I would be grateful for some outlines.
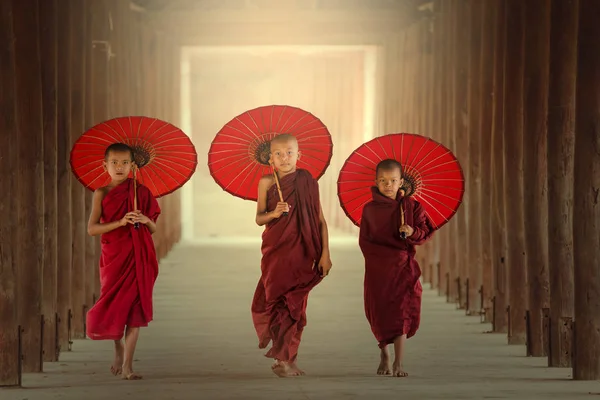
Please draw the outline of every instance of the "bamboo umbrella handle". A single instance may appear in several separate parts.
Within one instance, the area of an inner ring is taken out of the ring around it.
[[[137,169],[135,166],[133,170],[134,188],[134,210],[132,211],[136,211],[137,209],[137,186],[136,173]],[[137,229],[139,229],[140,225],[139,221],[134,223],[134,228]]]
[[[280,199],[280,202],[284,202],[282,193],[278,177],[274,167],[273,168],[273,173],[275,180],[276,184]],[[287,216],[288,214],[288,212],[283,212],[282,216]]]
[[[400,205],[400,224],[402,227],[405,223],[404,212],[403,207],[401,202]],[[401,239],[406,239],[406,233],[404,232],[400,232],[400,235]]]

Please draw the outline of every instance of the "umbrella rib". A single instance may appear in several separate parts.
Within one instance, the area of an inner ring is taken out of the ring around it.
[[[421,200],[427,203],[430,207],[432,209],[438,213],[442,218],[446,219],[445,215],[442,213],[426,199],[423,197],[421,197]],[[426,210],[425,210],[426,212],[428,211]]]
[[[185,179],[187,176],[183,173],[179,171],[173,167],[159,160],[153,160],[155,161],[151,164],[147,164],[149,165],[147,166],[156,164],[161,166],[164,172],[164,169],[169,169],[172,171],[173,171],[178,174]],[[173,179],[177,180],[174,176],[170,175]],[[179,181],[178,184],[180,183]]]
[[[448,155],[449,153],[452,157],[452,155],[448,150],[447,152],[439,155],[435,158],[427,162],[428,163],[420,167],[422,169],[426,168],[427,167],[431,164],[440,159]],[[418,167],[418,165],[414,166],[417,167]]]
[[[221,137],[225,137],[233,139],[236,139],[243,142],[244,143],[251,144],[252,142],[252,141],[242,137],[237,136],[229,135],[225,133],[220,133],[219,135],[219,139]],[[214,142],[213,140],[213,144],[222,144],[227,142]]]
[[[459,163],[458,162],[456,159],[452,159],[452,160],[447,161],[436,165],[430,168],[426,169],[425,169],[422,171],[421,172],[422,174],[438,168],[443,166],[455,163]]]
[[[152,179],[148,176],[148,182],[152,184],[155,190],[154,194],[155,193],[160,193],[157,186],[153,179]],[[156,177],[164,183],[162,184],[165,184],[165,187],[168,187],[159,175],[156,173],[152,167],[153,166],[148,166],[150,167],[149,171],[152,171]],[[149,174],[144,171],[144,175],[148,175],[150,175]]]
[[[287,132],[286,124],[291,120],[294,115],[298,110],[297,108],[293,107],[289,107],[292,111],[290,115],[283,121],[283,125],[281,126],[277,126],[280,131],[279,133],[284,133],[285,130]],[[283,115],[283,111],[282,114],[280,115]]]
[[[234,177],[226,187],[229,188],[232,183],[243,173],[249,168],[252,168],[252,164],[249,164],[244,168]]]
[[[443,197],[460,203],[461,201],[460,199],[453,197],[450,195],[437,191],[430,189],[426,189],[422,187],[421,186],[419,193],[419,195],[426,195],[432,198]],[[440,203],[442,203],[441,200]]]
[[[416,153],[413,158],[411,163],[412,167],[416,170],[418,170],[418,166],[420,163],[422,159],[427,157],[427,155],[419,160],[418,160],[415,165],[415,162],[423,149],[429,142],[431,140],[428,138],[424,138],[427,140],[424,140]],[[413,143],[415,142],[417,137],[415,135],[413,138]]]
[[[455,209],[443,202],[436,196],[434,196],[428,193],[420,193],[419,196],[421,198],[428,198],[440,205],[444,207],[447,211],[453,212],[454,210]],[[460,201],[455,199],[451,199],[456,201],[460,204]],[[436,192],[435,192],[436,195],[440,194]]]

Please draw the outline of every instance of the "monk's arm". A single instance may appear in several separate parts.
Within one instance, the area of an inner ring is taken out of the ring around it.
[[[100,219],[102,212],[102,201],[105,195],[105,191],[103,189],[99,189],[94,192],[92,203],[92,208],[90,216],[88,222],[88,226],[87,231],[90,236],[95,236],[107,233],[122,226],[122,222],[119,220],[107,223],[100,223]]]
[[[325,255],[329,256],[330,253],[329,248],[329,242],[328,229],[326,221],[323,213],[322,208],[319,203],[320,213],[319,217],[320,225],[320,229],[322,245],[322,254]]]
[[[258,188],[257,211],[255,221],[258,226],[262,226],[267,224],[276,218],[273,211],[267,213],[267,190],[272,184],[271,180],[263,176],[259,182]]]
[[[420,245],[424,243],[432,237],[434,229],[429,222],[426,215],[424,210],[420,204],[415,208],[415,216],[414,221],[415,221],[413,229],[414,231],[412,235],[406,239],[410,244],[415,245]]]
[[[153,234],[157,231],[157,227],[155,222],[150,219],[146,222],[146,226],[149,230],[151,234]]]

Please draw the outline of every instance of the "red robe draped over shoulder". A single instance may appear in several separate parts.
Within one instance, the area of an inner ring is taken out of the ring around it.
[[[158,264],[154,244],[149,229],[143,224],[136,230],[131,223],[101,235],[100,279],[101,292],[97,302],[87,313],[87,336],[95,340],[118,340],[122,338],[125,326],[136,327],[147,326],[153,317],[152,293],[154,284],[158,274]],[[134,210],[134,187],[132,179],[128,179],[107,193],[102,202],[101,222],[106,223],[122,219],[126,213]],[[137,184],[137,208],[155,223],[161,211],[158,203],[147,187]]]
[[[290,206],[289,214],[273,220],[267,225],[263,234],[261,269],[262,273],[255,292],[251,308],[253,321],[259,340],[259,348],[265,348],[272,340],[272,348],[266,353],[267,357],[290,362],[296,359],[303,329],[306,325],[306,310],[309,291],[321,281],[320,273],[315,266],[319,261],[322,251],[320,227],[320,208],[318,182],[305,170],[299,170],[282,178],[280,184],[284,199]],[[267,192],[267,210],[274,210],[280,198],[275,184]]]
[[[395,200],[382,195],[377,188],[372,187],[373,200],[364,206],[360,227],[359,244],[365,259],[364,300],[365,312],[373,333],[381,348],[393,342],[395,338],[404,334],[409,338],[415,334],[420,324],[420,318],[422,287],[419,281],[421,274],[420,268],[414,257],[416,253],[415,246],[423,243],[431,237],[434,231],[420,203],[412,198],[399,197]],[[400,238],[400,203],[404,208],[405,223],[415,229],[412,236],[404,240]]]

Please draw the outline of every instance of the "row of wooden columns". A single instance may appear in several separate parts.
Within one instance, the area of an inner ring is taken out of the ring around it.
[[[85,338],[85,314],[100,294],[98,269],[99,241],[86,233],[92,194],[75,179],[69,164],[70,149],[78,137],[88,128],[106,119],[127,115],[147,115],[178,123],[179,49],[141,24],[138,15],[129,9],[129,3],[117,0],[71,0],[63,3],[56,0],[3,1],[0,5],[0,115],[0,166],[3,176],[0,182],[0,328],[0,386],[20,385],[21,372],[42,372],[44,362],[57,361],[61,352],[70,350],[73,340]],[[180,198],[176,193],[158,200],[163,212],[155,238],[159,258],[163,258],[180,238]]]
[[[507,333],[508,344],[526,344],[528,356],[548,356],[548,366],[573,368],[573,379],[600,379],[600,157],[600,46],[600,3],[594,0],[435,0],[430,17],[416,23],[388,44],[386,55],[392,70],[386,78],[389,88],[385,98],[392,103],[385,131],[414,131],[434,138],[452,150],[462,164],[466,183],[463,203],[455,216],[426,248],[422,256],[424,279],[469,315],[481,315],[483,321],[492,323],[493,331]]]

